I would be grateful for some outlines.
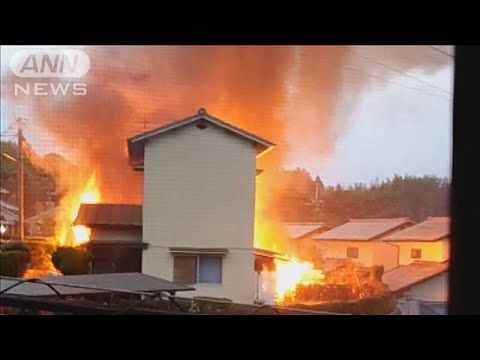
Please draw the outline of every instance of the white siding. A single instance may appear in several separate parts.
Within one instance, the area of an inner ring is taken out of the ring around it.
[[[192,124],[151,140],[145,146],[144,173],[143,241],[149,243],[149,247],[143,254],[143,268],[146,273],[173,281],[173,258],[168,251],[168,247],[182,247],[229,248],[230,252],[224,259],[223,268],[224,280],[222,285],[198,285],[195,295],[228,297],[235,301],[253,302],[255,286],[253,244],[255,195],[256,152],[252,143],[212,125],[201,131]]]
[[[222,264],[222,284],[190,284],[197,290],[190,292],[183,292],[177,295],[184,297],[203,296],[228,298],[238,303],[252,304],[254,300],[255,291],[254,255],[252,250],[243,250],[233,249],[223,257]],[[144,273],[148,274],[166,279],[173,280],[173,268],[174,260],[168,248],[155,246],[147,249],[143,254],[143,263],[142,268]]]
[[[374,248],[373,265],[384,265],[384,272],[392,269],[398,267],[399,259],[399,250],[397,247],[387,244],[380,240],[374,242]]]
[[[410,289],[410,295],[413,299],[417,300],[437,302],[443,301],[447,301],[448,297],[448,273],[443,273],[441,274],[421,283],[414,286]]]
[[[363,266],[372,266],[373,264],[374,251],[373,250],[373,245],[371,242],[349,241],[318,241],[318,246],[324,258],[335,259],[347,259],[347,248],[351,247],[358,248],[358,258],[352,258],[351,260]]]
[[[392,242],[400,247],[400,259],[399,261],[400,265],[407,265],[415,261],[424,261],[441,262],[445,261],[449,259],[449,239],[432,242],[414,242],[410,241],[406,242]],[[419,259],[411,258],[411,249],[420,249],[422,257]]]

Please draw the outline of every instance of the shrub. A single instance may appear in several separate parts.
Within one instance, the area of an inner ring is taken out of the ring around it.
[[[60,271],[65,275],[71,275],[88,274],[90,271],[90,264],[92,259],[92,255],[88,252],[70,247],[65,247],[61,248],[58,248],[56,252],[52,256],[52,262],[56,269]]]
[[[30,249],[29,248],[26,244],[21,242],[16,241],[14,242],[9,242],[1,246],[0,249],[2,252],[13,251],[24,251],[28,253],[30,253]]]
[[[30,260],[30,254],[25,251],[10,250],[8,251],[2,251],[0,254],[0,273],[2,276],[15,277],[19,278],[23,276],[28,269]]]

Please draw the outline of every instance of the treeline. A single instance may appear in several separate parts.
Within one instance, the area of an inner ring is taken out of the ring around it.
[[[25,150],[24,159],[24,185],[25,207],[25,215],[27,218],[36,214],[43,209],[43,205],[55,191],[55,180],[53,175],[33,163],[28,153]],[[18,145],[13,142],[0,141],[0,148],[1,163],[0,172],[0,186],[10,192],[9,196],[4,199],[13,204],[17,204],[17,193],[18,189],[17,180],[18,169],[16,160],[18,157]]]
[[[447,179],[434,176],[395,176],[390,179],[368,185],[361,183],[349,186],[324,187],[319,178],[320,189],[319,202],[312,201],[315,197],[315,180],[303,169],[287,172],[288,181],[282,194],[276,204],[281,211],[282,221],[326,221],[335,225],[346,221],[351,218],[401,217],[406,216],[415,221],[421,221],[430,216],[449,216],[449,199],[450,183]],[[305,180],[308,174],[309,181]],[[299,181],[294,181],[295,177]],[[296,187],[291,185],[296,183]]]

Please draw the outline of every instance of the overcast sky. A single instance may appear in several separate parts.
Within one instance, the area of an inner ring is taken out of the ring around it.
[[[377,176],[380,180],[397,174],[430,175],[450,177],[451,166],[452,102],[444,94],[433,95],[428,92],[415,91],[402,85],[413,81],[405,81],[400,75],[397,80],[399,84],[388,85],[384,87],[372,88],[360,95],[359,102],[348,116],[350,125],[340,136],[332,153],[317,160],[311,161],[295,158],[288,161],[291,167],[302,166],[319,175],[325,183],[331,185],[339,183],[346,184],[374,181]],[[452,89],[453,66],[450,65],[434,74],[421,76],[417,74],[418,78],[445,89]]]
[[[444,66],[436,67],[434,71],[408,70],[389,75],[389,81],[371,81],[369,85],[356,93],[354,106],[348,106],[348,112],[342,111],[342,104],[346,102],[348,90],[340,96],[335,116],[340,117],[349,125],[340,132],[333,150],[330,154],[309,159],[294,153],[287,162],[288,167],[305,167],[314,175],[319,175],[327,185],[346,184],[357,182],[369,182],[399,174],[450,176],[451,156],[451,123],[453,68],[453,60],[449,59]],[[2,98],[1,105],[1,128],[3,132],[11,120],[5,115],[13,113],[8,103]],[[8,60],[12,50],[2,47],[2,77],[9,71]],[[356,47],[368,56],[381,59],[381,55],[368,47]],[[355,81],[345,75],[343,89],[355,86]],[[388,66],[393,65],[396,59],[386,57],[382,61]],[[437,57],[447,56],[439,52],[431,51]],[[384,47],[385,54],[391,54],[390,47]],[[370,75],[374,69],[370,64],[368,70]]]

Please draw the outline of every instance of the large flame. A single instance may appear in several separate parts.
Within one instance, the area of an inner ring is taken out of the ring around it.
[[[79,209],[81,204],[93,204],[101,202],[101,197],[100,192],[97,186],[96,181],[95,174],[92,174],[84,190],[80,196],[80,201],[76,209],[73,221],[77,217]],[[72,227],[75,238],[75,245],[77,246],[85,243],[89,241],[91,233],[91,229],[83,225],[76,225]]]
[[[81,204],[88,204],[99,203],[101,200],[101,195],[96,180],[96,175],[94,172],[89,178],[86,184],[83,188],[82,191],[76,194],[65,198],[63,202],[63,205],[66,210],[66,218],[68,221],[62,223],[58,232],[57,233],[57,243],[61,246],[78,246],[88,242],[91,234],[90,228],[82,225],[78,225],[72,226],[72,224],[75,220],[78,214]]]
[[[306,286],[314,284],[322,284],[325,278],[323,271],[319,269],[314,269],[314,263],[299,260],[295,258],[292,258],[286,261],[275,259],[276,271],[276,289],[275,300],[277,304],[285,304],[287,300],[291,301],[295,300],[297,286],[302,285]]]

